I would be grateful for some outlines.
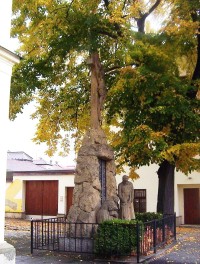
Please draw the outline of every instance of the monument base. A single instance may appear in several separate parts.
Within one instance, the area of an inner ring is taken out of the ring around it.
[[[6,242],[5,240],[4,242],[0,243],[0,263],[7,264],[15,264],[16,251],[14,247]]]
[[[94,251],[94,240],[90,238],[69,238],[65,237],[59,239],[59,250],[62,251],[68,252],[81,253],[88,253],[92,254]]]

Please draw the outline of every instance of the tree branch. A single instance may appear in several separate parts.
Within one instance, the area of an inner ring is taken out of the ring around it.
[[[158,6],[161,2],[163,0],[157,0],[153,6],[148,10],[150,11],[146,13],[147,15],[147,16],[151,14]]]
[[[116,65],[115,65],[111,67],[106,70],[105,69],[105,74],[108,74],[115,71],[125,68],[131,66],[135,66],[136,67],[140,65],[136,63],[131,63],[124,66]]]
[[[142,33],[146,32],[144,30],[145,25],[145,21],[148,16],[156,9],[161,2],[163,0],[158,0],[150,7],[149,11],[143,14],[140,12],[141,17],[139,18],[135,18],[135,19],[137,22],[138,28],[138,32]]]
[[[69,5],[68,9],[66,13],[67,18],[69,13],[69,12],[74,1],[75,0],[72,0],[70,4]]]
[[[104,0],[105,5],[108,10],[109,3],[109,0]]]
[[[197,54],[197,59],[195,67],[192,78],[192,82],[198,79],[200,79],[200,26],[198,26],[196,37],[197,37],[197,49],[196,47]],[[189,98],[193,99],[196,98],[197,92],[198,92],[198,88],[194,86],[196,89],[189,90],[187,94]],[[195,22],[199,21],[199,16],[198,18],[199,10],[194,11],[196,12],[191,12],[191,16],[194,23]]]
[[[104,35],[105,35],[114,39],[117,39],[118,37],[118,35],[113,33],[114,32],[109,32],[105,30],[101,29],[98,30],[97,28],[98,33]]]

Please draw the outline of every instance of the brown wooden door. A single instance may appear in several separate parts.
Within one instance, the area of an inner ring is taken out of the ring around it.
[[[72,204],[73,194],[74,187],[68,187],[66,188],[67,190],[66,208],[66,213],[67,215]]]
[[[31,215],[41,215],[56,216],[58,212],[58,181],[27,181],[26,184],[26,193],[25,208],[26,214]]]
[[[200,224],[200,189],[196,188],[187,188],[185,189],[184,190],[184,214],[185,224]]]

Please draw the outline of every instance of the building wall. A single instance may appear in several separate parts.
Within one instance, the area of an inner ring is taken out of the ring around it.
[[[25,191],[26,181],[34,180],[58,180],[59,184],[58,189],[58,215],[62,215],[66,214],[66,187],[74,187],[74,176],[72,173],[71,175],[67,175],[43,176],[45,175],[37,176],[26,176],[22,176],[18,175],[13,177],[13,183],[7,183],[6,188],[6,212],[10,212],[25,213]],[[157,200],[158,182],[158,178],[157,174],[158,166],[156,165],[149,166],[144,166],[140,168],[137,172],[140,176],[140,178],[133,181],[134,189],[146,189],[147,211],[152,212],[156,212]],[[200,188],[200,172],[194,172],[187,176],[179,172],[175,172],[175,210],[176,214],[182,218],[181,223],[184,223],[184,199],[183,192],[184,188]],[[122,177],[125,173],[116,176],[117,185],[122,181]]]
[[[8,116],[9,110],[9,106],[10,84],[13,64],[20,60],[7,50],[0,46],[0,129],[1,127],[0,134],[0,174],[1,178],[0,205],[0,244],[4,243],[4,236],[5,216],[5,212],[4,208],[5,202],[6,180],[6,173],[7,151],[7,138],[8,128],[9,114]],[[10,8],[12,1],[0,1],[0,14],[4,11],[6,11],[3,16],[3,19],[1,15],[0,15],[0,19],[3,23],[2,19],[10,20],[11,10]],[[6,36],[9,32],[4,35],[2,30],[5,25],[0,23],[0,45],[3,45],[2,41],[4,36],[5,36],[9,44],[9,40]],[[6,7],[10,7],[7,9]],[[0,248],[1,250],[1,245]]]
[[[6,184],[6,205],[5,209],[7,217],[8,216],[13,216],[17,217],[18,214],[20,218],[21,216],[25,211],[25,199],[26,185],[26,181],[52,180],[56,180],[59,182],[58,189],[58,214],[62,215],[65,214],[66,210],[66,187],[73,187],[74,185],[74,175],[72,174],[70,175],[64,175],[66,176],[60,175],[50,176],[46,175],[45,177],[44,175],[38,176],[40,175],[34,176],[35,175],[29,176],[24,176],[17,175],[19,176],[13,176],[13,182],[9,183]],[[10,213],[16,213],[12,215]]]
[[[157,202],[158,182],[158,177],[156,171],[158,170],[158,166],[156,165],[153,165],[149,166],[144,166],[139,169],[136,171],[140,178],[133,181],[134,190],[135,189],[146,189],[147,210],[147,211],[151,212],[155,212],[156,210]],[[128,169],[126,169],[126,172],[116,177],[117,181],[117,185],[118,184],[122,181],[122,177],[124,174],[128,174]]]
[[[66,213],[66,187],[74,187],[74,175],[69,175],[71,176],[66,176],[64,179],[64,177],[60,179],[59,183],[58,204],[58,214],[62,215]]]
[[[146,189],[147,193],[147,211],[152,212],[156,212],[157,203],[158,183],[158,177],[157,175],[158,165],[153,165],[149,166],[144,166],[137,170],[136,172],[139,174],[140,178],[136,180],[133,181],[134,188],[137,189]],[[174,187],[175,195],[175,205],[174,209],[176,213],[177,216],[181,218],[181,223],[184,223],[184,199],[183,192],[184,188],[200,188],[200,173],[196,171],[188,175],[188,176],[180,172],[175,171],[175,183]],[[118,185],[122,180],[122,177],[125,173],[124,173],[116,177]],[[128,170],[127,168],[126,172],[126,174],[128,174]]]
[[[182,220],[181,222],[184,223],[184,189],[187,188],[200,188],[200,173],[197,171],[195,171],[188,175],[188,176],[180,172],[176,172],[175,177],[175,209],[177,216],[181,216]]]
[[[21,213],[23,211],[22,206],[22,199],[23,183],[22,181],[18,179],[14,179],[12,183],[6,183],[6,195],[5,208],[6,212],[15,212],[15,213],[19,212]]]

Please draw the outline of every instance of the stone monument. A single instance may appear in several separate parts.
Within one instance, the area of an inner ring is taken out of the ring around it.
[[[114,154],[112,150],[107,143],[105,134],[101,127],[102,120],[101,113],[106,95],[106,91],[104,77],[104,72],[97,53],[93,53],[88,60],[88,63],[91,69],[91,124],[90,128],[86,133],[77,157],[77,163],[74,182],[75,186],[73,194],[73,200],[72,205],[67,216],[67,220],[73,223],[97,223],[97,214],[103,203],[117,196],[117,188],[116,184]]]
[[[96,216],[97,222],[98,223],[100,223],[106,220],[111,220],[117,218],[118,218],[119,214],[118,201],[118,197],[113,197],[109,199],[104,201],[100,208],[97,212],[97,218]]]
[[[118,186],[118,194],[120,201],[120,207],[119,214],[119,218],[128,220],[135,219],[134,206],[133,207],[134,194],[134,190],[133,185],[132,183],[128,181],[128,177],[129,176],[125,175],[122,177],[122,181]]]

